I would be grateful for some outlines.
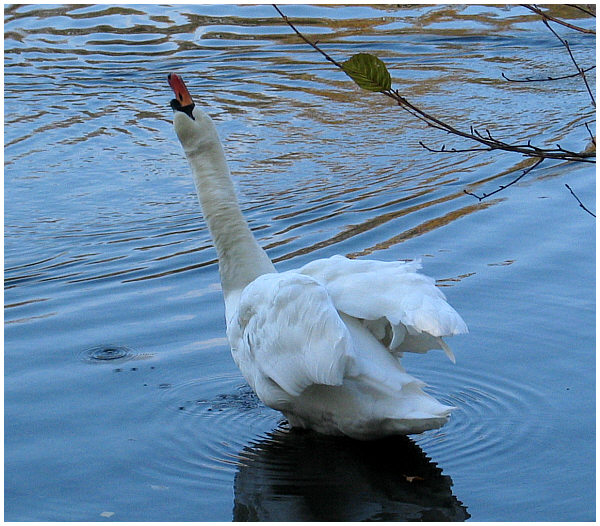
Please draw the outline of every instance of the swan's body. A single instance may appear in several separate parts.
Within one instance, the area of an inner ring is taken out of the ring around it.
[[[400,361],[403,352],[426,352],[431,349],[444,349],[453,360],[451,352],[441,337],[468,332],[464,321],[447,303],[432,279],[418,273],[419,264],[346,259],[340,256],[314,261],[295,271],[278,273],[252,234],[240,211],[221,144],[212,121],[193,104],[183,83],[175,74],[168,78],[179,100],[173,101],[175,129],[191,167],[203,213],[216,247],[226,312],[227,332],[234,360],[250,385],[265,404],[282,412],[292,426],[310,428],[326,434],[342,434],[361,439],[375,438],[387,435],[416,433],[443,426],[453,408],[440,403],[422,390],[424,383],[406,373]]]

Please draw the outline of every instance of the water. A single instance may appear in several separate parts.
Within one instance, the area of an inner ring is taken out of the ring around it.
[[[415,520],[595,520],[595,302],[595,224],[563,186],[568,183],[587,206],[595,211],[594,166],[547,161],[516,186],[480,203],[462,190],[489,191],[516,175],[522,158],[508,153],[431,154],[418,145],[466,147],[415,121],[381,96],[364,92],[294,36],[270,6],[15,6],[5,7],[5,519],[10,520]],[[278,413],[263,406],[245,385],[229,354],[214,250],[200,213],[186,162],[172,130],[166,74],[176,70],[218,123],[246,217],[280,270],[337,253],[388,260],[419,258],[469,325],[471,333],[451,340],[458,362],[454,366],[439,353],[405,358],[408,371],[428,382],[435,397],[459,408],[444,429],[369,445],[288,431]],[[460,126],[488,127],[500,136],[581,150],[589,139],[583,123],[593,121],[593,110],[579,78],[556,83],[512,84],[500,78],[572,73],[565,50],[536,17],[519,7],[465,6],[377,7],[285,6],[284,11],[340,61],[357,52],[372,52],[387,62],[397,87],[414,103]],[[594,64],[595,38],[568,31],[569,40],[582,67]]]

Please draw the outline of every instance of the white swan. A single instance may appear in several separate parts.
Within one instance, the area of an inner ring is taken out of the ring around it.
[[[173,125],[191,167],[202,210],[216,248],[226,313],[227,333],[233,357],[246,380],[265,404],[282,412],[292,426],[308,428],[327,434],[341,434],[360,439],[371,439],[393,434],[418,433],[443,426],[453,408],[440,403],[422,390],[424,383],[406,373],[400,359],[405,351],[423,353],[431,349],[443,349],[453,362],[455,358],[441,337],[467,332],[467,327],[430,278],[418,273],[419,263],[384,262],[369,260],[353,260],[338,256],[314,261],[297,270],[278,273],[265,252],[257,243],[241,213],[218,134],[210,118],[195,106],[181,78],[171,73],[168,78],[176,97],[171,103],[174,113]]]

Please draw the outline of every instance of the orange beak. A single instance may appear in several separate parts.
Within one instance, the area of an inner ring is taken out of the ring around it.
[[[173,72],[168,75],[168,81],[170,86],[173,90],[176,98],[178,100],[182,107],[188,106],[194,104],[191,96],[182,78]]]

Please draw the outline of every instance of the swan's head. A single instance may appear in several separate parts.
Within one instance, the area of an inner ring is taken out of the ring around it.
[[[173,123],[175,130],[182,145],[186,153],[203,149],[211,145],[218,140],[217,132],[211,119],[195,105],[191,96],[181,77],[174,73],[168,74],[168,81],[175,94],[175,98],[171,100],[170,104],[174,112]]]

